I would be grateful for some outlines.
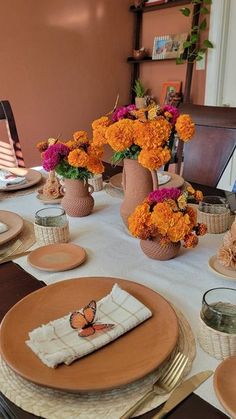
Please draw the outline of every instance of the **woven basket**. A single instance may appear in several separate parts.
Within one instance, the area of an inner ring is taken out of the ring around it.
[[[206,224],[208,232],[209,233],[213,233],[215,234],[222,233],[228,230],[230,222],[231,217],[230,216],[230,211],[229,209],[227,210],[223,213],[215,214],[203,212],[198,209],[197,211],[198,221],[198,222]]]
[[[230,356],[236,355],[236,334],[230,334],[218,331],[206,325],[200,315],[199,317],[198,340],[203,350],[215,358],[219,360],[223,360]]]
[[[103,189],[103,180],[102,175],[94,175],[93,177],[89,179],[88,183],[93,186],[94,190],[94,192],[95,192],[99,191]]]
[[[34,224],[34,230],[37,243],[41,245],[44,245],[56,243],[64,243],[68,242],[70,237],[69,234],[69,223],[67,222],[64,226],[60,227],[51,227],[41,226],[37,224]]]

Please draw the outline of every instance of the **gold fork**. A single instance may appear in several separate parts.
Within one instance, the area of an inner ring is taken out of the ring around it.
[[[188,357],[182,353],[178,352],[165,371],[157,380],[153,385],[151,390],[148,392],[137,402],[127,411],[122,415],[120,419],[126,419],[130,418],[133,413],[139,408],[142,407],[147,400],[159,394],[168,393],[177,385],[188,362]]]
[[[2,253],[0,255],[0,263],[11,255],[14,254],[17,249],[22,245],[22,241],[19,239],[18,239]]]

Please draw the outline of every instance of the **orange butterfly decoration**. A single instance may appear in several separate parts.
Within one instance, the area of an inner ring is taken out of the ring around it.
[[[78,335],[82,337],[87,337],[94,334],[97,331],[107,331],[113,328],[115,324],[110,324],[96,323],[94,322],[96,314],[96,301],[92,300],[90,303],[83,308],[82,312],[78,311],[79,312],[73,312],[70,317],[70,324],[73,329],[77,329],[79,330]]]

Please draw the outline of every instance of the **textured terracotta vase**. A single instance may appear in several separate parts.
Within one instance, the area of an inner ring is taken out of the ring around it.
[[[142,203],[149,193],[158,188],[158,180],[156,171],[151,171],[145,168],[136,160],[128,159],[124,159],[124,164],[122,177],[122,181],[124,193],[124,199],[120,209],[120,213],[122,218],[125,225],[128,226],[128,218],[134,210],[136,206]]]
[[[171,242],[161,246],[159,237],[157,237],[151,240],[142,240],[140,241],[140,245],[142,250],[145,254],[147,256],[150,258],[158,260],[168,260],[173,258],[176,257],[180,249],[181,244],[180,241],[176,243]]]
[[[91,213],[94,206],[94,200],[91,194],[94,190],[92,186],[85,181],[76,179],[64,179],[64,185],[63,190],[64,196],[62,199],[61,204],[65,211],[69,216],[76,217],[83,217],[88,215]]]

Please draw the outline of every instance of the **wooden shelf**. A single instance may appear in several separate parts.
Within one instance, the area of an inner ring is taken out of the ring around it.
[[[134,13],[145,13],[157,10],[164,9],[172,7],[183,6],[183,5],[191,3],[191,0],[173,0],[166,3],[160,4],[140,7],[136,8],[135,6],[130,6],[130,8],[129,10]]]
[[[132,57],[128,57],[127,62],[131,64],[137,64],[147,62],[158,62],[168,60],[175,60],[175,58],[165,58],[160,60],[158,59],[159,60],[155,59],[152,59],[152,57],[146,57],[142,59],[138,60],[137,60]]]

